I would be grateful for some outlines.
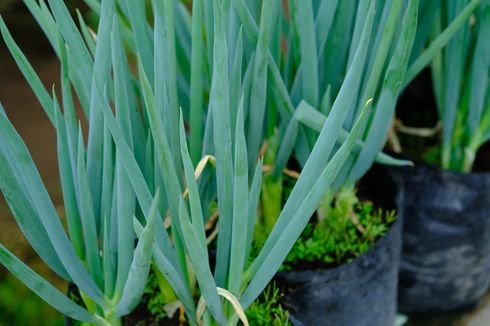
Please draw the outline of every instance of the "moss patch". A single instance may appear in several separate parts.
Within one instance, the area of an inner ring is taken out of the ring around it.
[[[361,202],[358,198],[354,189],[343,189],[335,196],[334,200],[325,213],[326,218],[313,223],[309,223],[287,257],[281,270],[296,270],[330,268],[338,266],[351,261],[368,250],[374,242],[386,233],[392,223],[397,219],[394,211],[385,211],[375,208],[371,202]]]

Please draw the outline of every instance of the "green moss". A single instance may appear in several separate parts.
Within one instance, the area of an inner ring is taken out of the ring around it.
[[[167,314],[163,308],[167,303],[163,294],[161,293],[155,273],[151,272],[149,276],[148,283],[145,290],[145,295],[148,299],[146,303],[147,305],[147,309],[156,320],[157,321],[163,320],[163,319],[167,318]]]
[[[278,288],[273,284],[268,286],[258,299],[252,303],[252,305],[247,309],[246,314],[250,324],[256,326],[280,326],[291,325],[288,312],[284,309],[280,303],[280,299],[282,295]]]
[[[334,267],[351,261],[356,257],[366,252],[375,241],[386,233],[390,226],[396,219],[395,211],[384,212],[380,209],[375,209],[371,202],[361,202],[358,198],[354,189],[342,189],[335,197],[333,204],[329,206],[324,219],[307,225],[307,226],[287,257],[283,265],[282,270],[314,268],[325,268]]]
[[[281,306],[280,301],[282,294],[274,284],[267,287],[257,300],[253,302],[246,312],[247,317],[251,325],[258,326],[287,326],[292,325],[288,322],[289,318],[289,313]],[[152,323],[142,323],[139,325],[151,325],[164,323],[167,315],[163,308],[167,303],[159,288],[158,279],[153,272],[150,274],[143,301],[148,312],[152,317]]]

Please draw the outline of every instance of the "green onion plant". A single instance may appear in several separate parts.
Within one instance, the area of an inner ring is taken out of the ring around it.
[[[126,314],[134,308],[143,294],[152,256],[152,244],[160,222],[157,217],[160,200],[159,192],[155,191],[145,210],[146,224],[140,235],[138,245],[134,247],[133,217],[136,213],[134,195],[127,176],[114,152],[109,131],[103,123],[101,105],[106,102],[101,83],[105,89],[110,79],[111,44],[114,48],[112,60],[125,60],[120,52],[123,48],[118,38],[110,35],[117,32],[112,23],[115,6],[111,1],[104,2],[98,34],[99,39],[94,60],[80,40],[80,36],[63,1],[51,1],[50,6],[56,21],[44,3],[26,2],[28,6],[36,9],[51,34],[47,34],[61,60],[62,66],[61,86],[62,102],[58,103],[56,94],[51,95],[43,86],[35,72],[12,38],[4,22],[0,18],[0,30],[7,45],[56,130],[59,168],[64,201],[67,233],[44,186],[27,148],[9,121],[2,107],[0,114],[1,128],[0,187],[21,229],[33,248],[50,268],[62,278],[75,284],[80,290],[85,307],[78,306],[10,253],[4,246],[0,246],[1,262],[29,287],[55,308],[69,317],[98,324],[119,324],[119,316]],[[79,92],[91,126],[99,127],[98,131],[91,128],[88,147],[84,145],[83,133],[75,112],[70,79],[77,80],[73,84]],[[118,120],[120,124],[129,127],[131,117],[129,102],[118,106]],[[118,77],[115,82],[121,81],[127,77],[127,64],[119,64],[113,71]],[[118,85],[114,97],[123,98],[118,95],[129,85]],[[92,177],[94,167],[102,172],[100,176]],[[95,150],[89,151],[95,142],[101,146]],[[130,130],[126,135],[129,142],[132,134]],[[59,31],[65,32],[64,39]]]
[[[117,0],[84,0],[100,20],[95,33],[78,13],[76,23],[61,0],[23,0],[39,24],[61,62],[60,101],[55,90],[48,92],[0,18],[0,30],[4,40],[56,131],[59,167],[65,210],[66,230],[52,203],[26,147],[2,108],[0,112],[0,187],[18,223],[34,250],[59,276],[78,286],[84,306],[74,303],[10,253],[6,247],[0,245],[0,262],[49,304],[71,318],[100,325],[116,325],[136,307],[144,291],[151,265],[157,270],[165,298],[180,301],[191,324],[220,325],[247,323],[244,313],[271,280],[327,192],[332,191],[347,179],[359,177],[373,160],[405,165],[379,152],[398,95],[404,82],[417,24],[419,1],[330,1],[289,1],[287,8],[279,1],[230,0],[194,0],[191,9],[178,0],[153,0],[149,9],[145,1]],[[257,257],[249,258],[262,181],[261,144],[275,134],[278,141],[274,174],[280,174],[293,150],[303,169]],[[215,266],[210,265],[206,226],[216,201],[218,213]],[[420,70],[443,45],[444,40],[438,39],[414,61],[411,71]],[[87,138],[81,127],[81,118],[88,120]],[[215,167],[203,168],[200,163],[209,158]],[[75,99],[81,104],[82,116],[76,115]],[[369,109],[373,97],[375,109]]]
[[[185,77],[178,73],[186,61],[176,54],[180,50],[185,51],[185,40],[176,41],[178,15],[185,7],[174,1],[153,1],[153,29],[148,25],[144,6],[138,2],[92,1],[93,8],[99,11],[100,18],[95,40],[84,23],[78,28],[61,0],[40,1],[26,0],[27,5],[50,41],[62,65],[60,102],[55,91],[47,92],[27,59],[15,43],[5,23],[0,18],[0,30],[9,49],[57,132],[57,148],[67,230],[63,226],[27,149],[2,108],[0,115],[0,187],[19,225],[36,252],[57,275],[78,286],[84,305],[75,303],[1,246],[0,262],[44,300],[61,312],[74,319],[101,325],[116,325],[136,307],[143,293],[152,261],[184,308],[191,324],[235,324],[239,318],[246,323],[243,312],[260,294],[272,278],[355,145],[369,112],[365,109],[339,149],[333,149],[339,128],[332,128],[335,122],[344,120],[343,103],[352,100],[351,89],[361,82],[356,71],[363,66],[374,18],[374,6],[370,11],[362,36],[363,42],[324,127],[296,186],[264,247],[252,264],[246,264],[261,183],[262,164],[258,157],[257,140],[246,136],[247,126],[254,126],[245,117],[265,115],[265,93],[258,107],[257,97],[246,106],[242,89],[246,79],[241,77],[242,55],[246,48],[238,28],[234,56],[230,56],[227,22],[227,2],[208,2],[212,15],[212,47],[198,56],[190,56],[192,101],[199,109],[208,137],[196,153],[198,159],[209,151],[215,155],[215,182],[200,190],[194,174],[195,163],[186,142],[193,143],[192,130],[188,136],[184,122],[186,99]],[[219,213],[216,265],[212,270],[208,257],[203,200],[207,195],[207,187],[217,194]],[[266,85],[262,64],[257,64],[250,73],[251,85]],[[261,26],[257,49],[268,62],[267,42],[262,39],[267,29]],[[261,25],[276,11],[272,2],[262,2]],[[209,90],[209,107],[204,117],[205,78],[206,69],[211,79]],[[138,74],[133,73],[126,52],[133,45],[135,50]],[[86,143],[80,122],[84,117],[90,123]],[[193,47],[204,40],[203,32],[194,30]],[[201,299],[196,304],[192,287],[195,277]],[[74,103],[75,95],[81,105],[84,116],[77,116]],[[168,231],[164,222],[167,215],[171,222]],[[180,16],[185,24],[191,16]],[[250,161],[254,168],[249,179]],[[258,63],[260,55],[255,52],[254,58]]]
[[[489,81],[490,67],[490,47],[488,43],[488,35],[490,35],[490,1],[482,0],[471,19],[466,19],[464,25],[444,49],[438,52],[431,64],[431,69],[438,113],[442,122],[442,144],[441,167],[461,172],[471,172],[479,147],[490,139],[490,85]],[[434,18],[433,34],[438,34],[462,9],[469,1],[443,1]]]
[[[283,93],[292,94],[289,98],[285,97],[280,126],[281,133],[285,135],[277,155],[275,174],[277,177],[286,165],[292,150],[300,163],[307,159],[312,145],[331,108],[332,99],[337,95],[346,70],[352,65],[354,53],[360,45],[361,30],[369,9],[369,1],[291,1],[289,3],[289,16],[284,19],[283,26],[288,39],[287,50],[275,61],[285,82]],[[347,116],[340,133],[340,142],[359,114],[360,104],[373,97],[373,109],[367,124],[363,128],[363,135],[335,183],[336,188],[359,179],[374,161],[394,165],[408,164],[406,162],[394,160],[381,152],[391,122],[398,97],[406,85],[427,65],[458,31],[478,5],[479,0],[467,1],[455,11],[445,26],[436,32],[426,47],[428,25],[433,19],[435,11],[439,9],[437,1],[394,1],[375,1],[379,19],[375,20],[366,60],[366,66],[358,72],[362,81],[358,88],[354,90],[355,97],[351,103],[347,103],[344,111]],[[280,80],[270,77],[277,97],[281,99]]]
[[[300,1],[290,0],[280,16],[279,24],[282,31],[276,38],[287,40],[282,43],[282,51],[271,51],[269,66],[269,79],[270,107],[277,109],[266,117],[274,122],[278,129],[279,146],[274,153],[268,153],[275,161],[273,171],[264,175],[264,194],[276,194],[276,201],[280,201],[282,185],[282,173],[293,155],[302,167],[308,158],[320,132],[331,111],[333,100],[340,95],[339,91],[348,70],[352,65],[355,53],[364,41],[369,43],[365,66],[356,72],[361,81],[353,91],[353,100],[344,103],[343,113],[346,117],[343,123],[336,123],[335,127],[339,129],[338,144],[342,143],[360,111],[363,103],[372,98],[374,109],[363,129],[362,136],[322,203],[322,207],[328,207],[335,192],[343,186],[349,187],[364,174],[374,162],[393,165],[408,165],[407,161],[395,160],[381,151],[391,124],[397,100],[405,85],[427,65],[430,61],[469,16],[477,1],[472,2],[465,11],[432,42],[430,47],[424,48],[426,37],[427,22],[432,20],[431,11],[436,2],[420,1]],[[368,40],[361,40],[362,30],[371,5],[375,5],[377,16],[373,23],[372,37]],[[265,226],[273,224],[278,215],[277,211],[264,210]]]

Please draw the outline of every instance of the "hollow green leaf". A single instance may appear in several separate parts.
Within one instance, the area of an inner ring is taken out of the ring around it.
[[[191,66],[191,80],[190,84],[191,88],[190,103],[190,151],[193,163],[196,164],[199,162],[201,156],[203,131],[204,109],[204,95],[203,91],[205,58],[203,57],[204,49],[203,31],[202,27],[204,19],[204,5],[202,0],[193,1],[192,24],[192,43]]]
[[[244,54],[243,52],[242,27],[238,33],[238,39],[236,43],[235,55],[233,61],[231,73],[230,78],[230,122],[231,125],[236,124],[238,111],[238,108],[240,104],[240,100],[244,91],[243,91],[242,78],[243,58]],[[232,142],[235,138],[235,131],[236,130],[232,129]]]
[[[248,259],[252,245],[255,226],[257,218],[257,212],[259,201],[262,182],[263,166],[263,158],[261,157],[255,169],[254,175],[252,181],[248,197],[249,201],[248,205],[247,228],[247,236],[245,250],[245,260],[249,260]]]
[[[239,106],[236,124],[235,141],[234,170],[233,201],[233,213],[232,230],[230,254],[230,265],[228,285],[228,289],[237,297],[240,293],[243,270],[244,268],[246,251],[248,219],[249,218],[248,209],[249,202],[247,154],[246,143],[244,129],[243,104],[243,97]]]
[[[471,66],[471,91],[468,116],[468,130],[473,131],[477,129],[484,111],[485,101],[487,101],[488,93],[490,62],[490,42],[487,41],[490,34],[490,6],[487,1],[486,5],[482,7],[479,16],[481,20],[478,30],[477,38]]]
[[[355,17],[353,30],[351,38],[349,51],[347,65],[349,66],[351,64],[357,49],[367,17],[368,11],[371,3],[376,1],[359,1],[357,7]],[[392,2],[391,0],[383,1],[388,4]],[[377,7],[376,10],[380,10]]]
[[[195,229],[197,234],[200,238],[201,243],[206,243],[206,236],[204,222],[204,217],[202,211],[201,201],[199,196],[199,192],[193,166],[188,149],[185,134],[185,127],[182,114],[181,112],[180,119],[180,140],[182,160],[184,165],[184,173],[188,191],[191,220],[192,224]],[[204,247],[204,249],[207,255],[207,247]]]
[[[315,23],[315,27],[317,39],[316,40],[318,53],[319,57],[323,51],[330,29],[332,25],[334,16],[338,5],[339,0],[322,0],[316,16]]]
[[[253,82],[251,87],[250,110],[248,114],[247,147],[248,151],[249,166],[255,166],[263,137],[263,130],[267,97],[267,82],[269,58],[269,46],[272,28],[272,17],[274,10],[274,1],[262,1],[261,19],[254,60],[254,66],[252,78]]]
[[[149,214],[147,217],[147,223],[144,229],[139,235],[139,240],[135,250],[134,256],[124,288],[116,309],[119,316],[123,316],[129,314],[137,305],[140,301],[144,293],[149,274],[152,255],[152,245],[154,241],[155,233],[155,229],[157,225],[156,221],[158,213],[158,208],[160,197],[160,192],[158,188],[150,208]]]
[[[152,39],[150,32],[151,32],[147,22],[146,16],[145,1],[122,0],[118,2],[122,7],[130,23],[132,34],[132,39],[134,39],[135,47],[136,52],[141,59],[144,68],[146,73],[150,79],[150,83],[153,84],[154,60],[154,51]]]
[[[72,170],[73,166],[70,157],[68,141],[69,140],[66,129],[65,120],[61,114],[55,94],[53,95],[54,103],[56,124],[57,140],[58,162],[64,204],[68,229],[71,241],[75,250],[80,258],[84,258],[84,249],[82,237],[82,228],[78,209],[77,190],[75,187],[74,176],[76,175],[76,171]]]
[[[113,263],[112,255],[111,242],[111,235],[113,229],[111,225],[110,217],[104,217],[102,221],[102,239],[101,243],[102,251],[102,267],[104,279],[104,292],[107,297],[112,297],[114,293],[115,284],[116,280],[116,269]]]
[[[214,38],[213,78],[210,99],[210,105],[213,112],[213,131],[214,147],[217,165],[216,169],[218,192],[218,201],[220,217],[219,220],[219,230],[217,248],[217,263],[215,269],[216,282],[220,287],[225,286],[228,273],[231,236],[232,217],[233,211],[232,202],[233,184],[232,147],[230,121],[230,105],[229,90],[228,67],[228,53],[226,43],[225,23],[223,15],[223,9],[221,3],[215,2],[214,9]]]
[[[191,223],[183,198],[181,198],[180,205],[180,216],[182,228],[184,236],[184,242],[191,262],[195,272],[203,296],[207,305],[216,321],[223,325],[227,324],[219,296],[218,297],[217,286],[210,269],[208,257],[204,248],[206,244],[201,243],[200,236],[196,234],[196,230]]]
[[[301,59],[302,69],[303,67],[302,81],[304,100],[308,102],[313,106],[317,106],[319,101],[318,58],[314,21],[313,5],[311,0],[303,1],[296,0],[296,6],[297,10],[294,12],[295,18],[295,22],[298,22],[299,37],[300,41]]]
[[[155,49],[154,78],[155,84],[154,90],[156,109],[163,114],[164,131],[177,166],[180,166],[180,157],[179,134],[179,108],[177,92],[177,66],[175,37],[174,18],[173,0],[160,0],[154,2],[155,7],[154,11],[155,17],[154,43]],[[166,100],[164,97],[165,92],[168,96],[168,105],[165,105]]]
[[[77,193],[79,197],[79,203],[82,228],[87,262],[90,273],[100,287],[103,282],[101,264],[99,252],[98,235],[96,223],[96,219],[94,213],[92,197],[89,188],[88,178],[86,170],[85,155],[83,137],[81,129],[79,127],[78,149],[78,153],[77,168],[78,166],[77,177],[79,189]]]

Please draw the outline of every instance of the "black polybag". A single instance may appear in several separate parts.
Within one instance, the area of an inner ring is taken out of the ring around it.
[[[401,247],[401,231],[403,216],[399,212],[397,221],[392,225],[386,235],[382,237],[364,254],[356,258],[350,263],[331,269],[316,271],[311,270],[301,271],[281,272],[276,277],[278,284],[287,288],[283,303],[289,311],[293,325],[307,325],[365,326],[393,326],[396,318],[396,297]],[[365,187],[369,188],[374,197],[390,197],[394,204],[400,205],[403,198],[402,188],[385,173],[379,174],[380,167],[376,166],[370,171],[361,184]],[[375,203],[380,198],[371,198]]]
[[[391,170],[404,180],[405,187],[404,214],[403,250],[400,270],[399,293],[398,302],[400,312],[408,314],[434,314],[465,309],[476,305],[488,290],[490,282],[490,173],[473,173],[465,174],[452,172],[421,164],[411,168],[397,168]]]

